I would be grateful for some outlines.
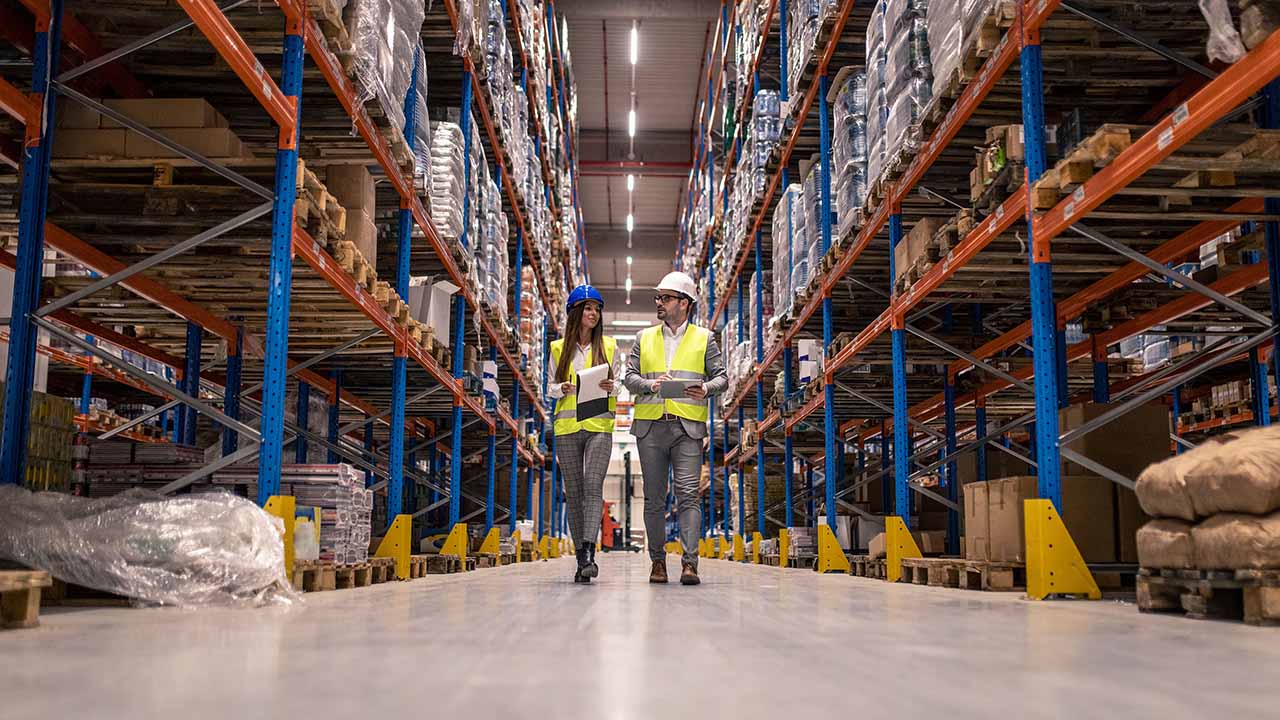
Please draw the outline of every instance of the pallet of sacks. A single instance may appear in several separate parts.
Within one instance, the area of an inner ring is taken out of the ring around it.
[[[1188,617],[1241,619],[1248,624],[1280,625],[1280,427],[1263,427],[1211,438],[1195,449],[1148,467],[1138,478],[1137,493],[1144,510],[1155,518],[1138,531],[1137,544],[1141,568],[1137,585],[1138,608],[1144,612],[1171,611],[1185,613]]]

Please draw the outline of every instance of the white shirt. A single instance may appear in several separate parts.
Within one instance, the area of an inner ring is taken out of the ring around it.
[[[689,324],[687,320],[673,331],[667,323],[662,323],[662,327],[665,356],[665,369],[669,372],[678,348],[688,328]]]
[[[591,367],[586,364],[591,348],[590,343],[584,346],[575,344],[574,352],[571,358],[571,365],[575,374],[580,373],[584,367]],[[614,388],[610,395],[617,395],[621,385],[622,372],[618,362],[618,352],[615,346],[614,357],[610,359],[610,363],[613,367]],[[564,394],[559,383],[554,381],[555,366],[549,368],[551,376],[548,386],[548,396],[553,399],[560,399]]]

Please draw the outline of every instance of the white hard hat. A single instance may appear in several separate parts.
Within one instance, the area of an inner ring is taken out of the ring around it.
[[[678,271],[674,271],[667,274],[658,284],[655,289],[661,291],[665,290],[680,293],[692,300],[697,300],[698,294],[694,280],[688,274]]]

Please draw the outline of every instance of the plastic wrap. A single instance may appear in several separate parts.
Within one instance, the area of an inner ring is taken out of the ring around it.
[[[431,156],[430,190],[433,223],[444,238],[454,241],[461,236],[464,222],[463,215],[465,188],[465,164],[463,135],[460,126],[451,122],[438,122],[433,133]]]
[[[1210,28],[1206,49],[1208,56],[1211,60],[1233,63],[1243,58],[1247,51],[1241,38],[1234,24],[1228,0],[1200,0],[1199,7]]]
[[[281,523],[250,501],[229,494],[215,493],[167,498],[135,489],[109,498],[90,499],[57,493],[35,493],[13,486],[0,486],[0,557],[46,570],[64,581],[119,594],[147,603],[189,607],[287,604],[298,599],[285,576]]]
[[[411,0],[350,0],[347,10],[349,32],[353,47],[352,72],[355,78],[361,101],[376,99],[388,119],[403,132],[404,128],[404,102],[409,90],[414,53],[425,16],[425,5]]]
[[[416,52],[418,66],[416,91],[414,101],[414,136],[412,141],[415,158],[415,177],[425,180],[429,177],[431,166],[431,156],[433,135],[427,106],[428,88],[427,70],[424,50],[419,42]]]

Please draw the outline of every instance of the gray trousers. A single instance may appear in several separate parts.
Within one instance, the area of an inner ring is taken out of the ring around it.
[[[684,549],[683,562],[697,566],[702,517],[698,489],[702,458],[701,441],[689,436],[678,421],[652,422],[646,436],[636,439],[644,481],[644,518],[648,548],[652,561],[665,559],[664,545],[666,540],[665,522],[668,473],[670,469],[676,502],[681,539]]]
[[[581,548],[587,543],[597,541],[603,514],[603,485],[612,452],[612,434],[580,430],[574,434],[556,436],[556,456],[562,476],[570,533],[576,547]]]

